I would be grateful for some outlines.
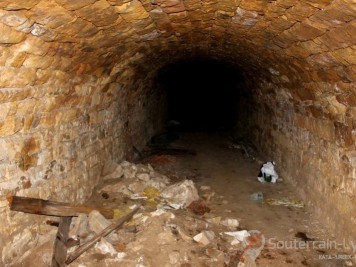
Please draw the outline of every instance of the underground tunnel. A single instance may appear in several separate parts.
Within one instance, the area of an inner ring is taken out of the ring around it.
[[[168,120],[175,120],[191,130],[228,130],[234,127],[236,119],[239,96],[245,91],[243,87],[243,78],[241,73],[238,69],[234,69],[228,62],[220,61],[197,57],[169,64],[157,72],[157,82],[163,89],[166,95],[167,103],[167,116]],[[247,96],[245,95],[243,100],[247,101]]]
[[[253,230],[258,227],[268,239],[276,236],[282,240],[304,236],[304,240],[330,240],[341,244],[335,253],[345,258],[332,258],[325,247],[321,252],[329,260],[348,260],[343,263],[337,262],[332,266],[353,266],[351,255],[355,255],[356,235],[356,148],[356,43],[356,3],[352,0],[270,0],[79,0],[5,0],[0,2],[0,69],[0,210],[2,221],[0,225],[0,266],[48,266],[51,262],[53,242],[58,229],[46,223],[53,220],[59,223],[59,217],[34,214],[9,209],[15,196],[69,203],[87,206],[114,165],[124,169],[124,178],[131,167],[136,171],[143,168],[138,162],[153,137],[166,132],[168,120],[180,122],[183,127],[176,130],[181,137],[173,142],[197,155],[156,155],[156,160],[168,160],[171,167],[157,166],[162,172],[171,171],[178,166],[190,169],[195,175],[184,175],[199,186],[199,193],[211,209],[207,216],[221,210],[217,217],[235,216],[243,227]],[[147,266],[199,266],[199,254],[205,248],[203,257],[216,261],[207,266],[251,266],[235,259],[237,254],[226,259],[228,252],[209,247],[217,242],[218,230],[208,247],[200,247],[198,254],[178,250],[194,245],[193,234],[201,234],[195,230],[181,237],[192,241],[171,250],[151,252],[151,258],[142,257],[139,247],[151,248],[146,242],[153,236],[142,236],[115,253],[126,253],[126,260],[97,258],[88,265],[80,263],[81,257],[73,262],[73,266]],[[259,266],[324,266],[328,260],[312,261],[303,249],[298,250],[301,260],[286,258],[288,253],[275,255],[265,246],[256,261]],[[277,199],[288,193],[303,204],[303,208],[270,206],[263,202],[255,202],[248,197],[258,190]],[[261,163],[273,160],[280,178],[277,184],[260,183],[257,178]],[[229,139],[245,140],[256,149],[256,159],[246,158],[236,148],[228,148]],[[202,188],[207,185],[217,192],[207,197]],[[156,249],[168,244],[158,239]],[[314,239],[302,234],[302,230],[315,235]],[[317,237],[316,230],[325,232],[325,237]],[[171,213],[179,219],[180,210]],[[102,195],[110,200],[112,192]],[[142,174],[155,172],[145,168]],[[173,183],[175,176],[166,173]],[[167,232],[157,237],[168,238]],[[185,213],[187,223],[192,217]]]

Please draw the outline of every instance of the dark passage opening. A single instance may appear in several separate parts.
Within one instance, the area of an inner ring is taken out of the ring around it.
[[[238,97],[241,93],[241,89],[244,82],[241,72],[229,63],[221,61],[205,58],[194,58],[176,62],[165,67],[159,71],[158,80],[159,84],[166,90],[168,99],[168,118],[180,122],[186,130],[200,131],[223,130],[228,130],[232,128],[236,122]]]

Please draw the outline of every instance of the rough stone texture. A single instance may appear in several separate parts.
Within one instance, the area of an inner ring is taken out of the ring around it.
[[[355,104],[356,56],[356,5],[354,0],[316,1],[305,0],[297,1],[244,1],[157,0],[153,1],[125,0],[20,0],[16,1],[0,1],[0,128],[1,143],[0,176],[0,211],[3,221],[0,227],[0,247],[4,247],[3,240],[10,242],[22,231],[40,221],[39,216],[10,213],[5,198],[7,194],[13,194],[59,200],[82,202],[89,196],[98,179],[106,159],[118,161],[132,154],[132,146],[141,147],[160,128],[164,112],[164,95],[154,81],[158,69],[179,59],[200,55],[231,62],[242,70],[247,81],[245,100],[240,104],[241,115],[246,114],[251,119],[239,121],[252,134],[255,143],[281,166],[283,176],[294,183],[303,197],[339,238],[355,236],[356,210],[355,200],[356,184],[355,144],[356,136]],[[0,251],[4,263],[12,257]]]

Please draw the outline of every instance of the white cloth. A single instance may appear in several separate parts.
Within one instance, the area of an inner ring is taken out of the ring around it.
[[[261,169],[262,177],[258,177],[257,179],[261,182],[265,182],[264,176],[271,176],[271,183],[276,183],[277,179],[278,179],[278,175],[275,170],[274,168],[274,164],[272,162],[268,162],[264,164],[263,165]]]

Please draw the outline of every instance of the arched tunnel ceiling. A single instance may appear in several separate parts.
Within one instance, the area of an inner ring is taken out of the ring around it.
[[[6,196],[12,194],[79,203],[87,199],[99,181],[103,169],[110,160],[118,162],[134,154],[134,148],[143,148],[149,139],[161,129],[166,118],[165,88],[156,79],[160,69],[169,68],[171,64],[197,56],[230,63],[242,74],[244,83],[235,87],[242,93],[236,100],[237,113],[236,128],[250,138],[267,159],[277,161],[284,178],[296,185],[295,189],[337,237],[349,239],[355,236],[356,142],[356,0],[0,0],[0,196],[0,214],[6,214],[0,228],[0,247],[16,247],[16,254],[12,250],[0,249],[0,258],[6,265],[15,255],[23,255],[17,245],[8,240],[23,242],[19,232],[25,229],[29,232],[32,217],[14,216],[8,208]]]
[[[356,78],[356,39],[354,35],[356,31],[356,2],[352,0],[234,0],[211,0],[207,1],[197,0],[77,0],[20,0],[16,1],[0,1],[0,25],[1,29],[0,44],[5,47],[0,56],[0,63],[19,77],[16,68],[35,69],[36,73],[25,74],[34,76],[33,80],[20,77],[15,81],[3,78],[1,82],[3,87],[20,87],[22,80],[31,81],[33,86],[46,80],[45,70],[59,70],[73,74],[110,72],[119,61],[121,66],[126,64],[143,65],[149,70],[156,69],[178,58],[193,55],[197,53],[230,60],[252,74],[265,72],[283,77],[283,81],[317,80],[353,82]]]

